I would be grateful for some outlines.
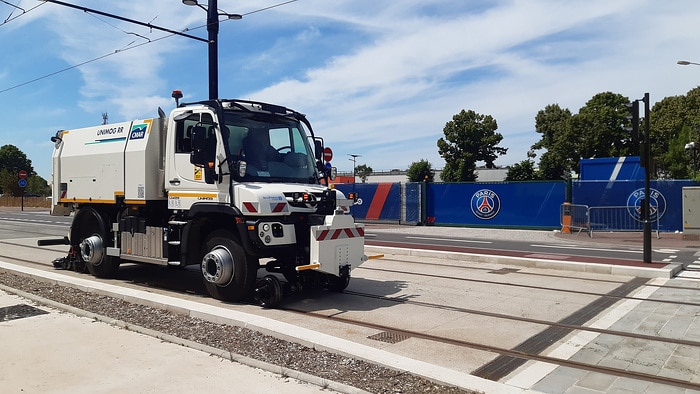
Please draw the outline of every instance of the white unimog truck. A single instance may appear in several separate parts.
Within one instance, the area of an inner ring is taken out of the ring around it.
[[[304,114],[279,106],[245,100],[210,100],[179,104],[168,117],[159,109],[160,117],[58,132],[53,139],[52,215],[74,215],[66,243],[71,245],[68,257],[53,262],[59,268],[85,268],[96,277],[109,277],[115,274],[121,262],[126,261],[180,267],[199,264],[206,289],[215,299],[237,301],[251,295],[262,305],[271,306],[279,302],[284,290],[320,284],[331,290],[342,291],[347,286],[351,271],[367,259],[364,253],[364,226],[355,223],[348,211],[356,197],[346,196],[328,185],[330,171],[323,165],[323,140],[315,135]],[[287,283],[269,274],[258,280],[257,273],[260,268],[283,275]]]

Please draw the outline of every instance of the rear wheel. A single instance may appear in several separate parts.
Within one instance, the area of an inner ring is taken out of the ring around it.
[[[96,277],[105,278],[110,278],[116,275],[120,262],[118,257],[107,255],[106,250],[109,241],[107,224],[108,222],[98,211],[92,208],[83,208],[77,214],[71,226],[71,242],[73,246],[77,251],[78,258],[85,264],[89,272]]]
[[[205,286],[209,294],[216,299],[235,302],[245,298],[252,290],[256,279],[258,262],[254,259],[249,259],[242,247],[235,239],[233,232],[221,230],[212,233],[207,239],[205,245],[205,252],[201,262],[201,270]]]

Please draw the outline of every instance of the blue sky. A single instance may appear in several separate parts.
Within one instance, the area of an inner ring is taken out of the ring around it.
[[[336,153],[333,163],[341,172],[353,169],[349,154],[360,154],[356,161],[377,170],[406,169],[414,160],[427,159],[438,169],[444,165],[435,145],[446,123],[463,108],[495,117],[508,152],[495,163],[504,166],[522,161],[540,135],[533,130],[536,112],[555,102],[575,113],[595,94],[609,90],[636,99],[649,91],[652,103],[667,96],[682,95],[700,84],[700,66],[678,66],[676,60],[700,61],[700,3],[696,0],[655,1],[651,0],[503,0],[499,1],[445,0],[300,0],[259,12],[254,12],[284,2],[280,0],[218,0],[218,9],[244,15],[243,19],[221,22],[219,40],[219,92],[222,98],[254,99],[284,105],[307,114],[316,131]],[[207,44],[157,31],[54,4],[33,0],[6,0],[0,3],[0,74],[0,145],[13,144],[28,155],[39,175],[49,180],[51,172],[52,136],[57,131],[101,124],[103,111],[108,113],[110,123],[156,116],[159,105],[168,113],[174,106],[170,91],[181,88],[188,102],[207,98]],[[63,0],[71,3],[158,25],[206,38],[205,11],[174,0],[119,1]],[[108,54],[114,55],[30,83],[26,82]]]

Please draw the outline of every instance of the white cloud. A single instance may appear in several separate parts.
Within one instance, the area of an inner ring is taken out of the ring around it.
[[[700,4],[693,0],[667,2],[622,0],[606,1],[505,0],[490,2],[455,0],[406,0],[391,2],[360,0],[302,0],[221,25],[221,95],[268,101],[289,106],[308,115],[316,130],[335,151],[337,167],[348,171],[353,163],[343,159],[347,153],[362,154],[361,161],[376,169],[403,168],[424,157],[438,167],[443,166],[435,144],[446,122],[463,108],[496,117],[508,154],[496,163],[511,164],[525,159],[527,150],[540,136],[534,132],[534,115],[548,104],[557,103],[576,113],[593,95],[606,90],[637,98],[649,91],[654,102],[670,95],[684,94],[700,82],[700,67],[680,67],[674,63],[681,58],[698,61],[696,40],[700,33]],[[188,101],[206,98],[206,44],[182,38],[169,38],[79,67],[80,85],[61,88],[81,95],[59,102],[62,111],[80,109],[88,120],[62,119],[83,126],[107,110],[115,120],[155,115],[156,106],[171,107],[170,89],[183,88]],[[13,30],[26,29],[29,41],[36,22],[51,28],[55,36],[26,42],[27,51],[48,43],[42,50],[63,60],[34,69],[37,75],[113,52],[143,38],[125,33],[79,11],[49,4],[0,30],[0,41]],[[205,12],[170,0],[155,0],[147,2],[82,2],[89,6],[177,30],[204,24]],[[41,101],[41,96],[53,97],[50,88],[66,79],[76,81],[74,73],[14,92],[27,100],[37,100],[43,109],[55,104]],[[219,9],[245,14],[269,5],[219,0]],[[154,39],[164,34],[110,20],[121,29]],[[17,72],[9,63],[0,68],[0,80],[5,84]],[[205,28],[190,33],[205,38]]]

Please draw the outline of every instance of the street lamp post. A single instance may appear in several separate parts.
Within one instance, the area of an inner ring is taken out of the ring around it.
[[[348,160],[351,160],[353,163],[353,183],[355,183],[356,170],[356,159],[357,157],[361,157],[361,155],[355,154],[347,154],[352,157]]]
[[[218,98],[218,48],[219,16],[226,16],[230,19],[239,20],[243,17],[239,14],[218,13],[218,7],[217,0],[208,0],[208,4],[206,7],[202,5],[196,0],[182,0],[183,4],[193,6],[198,6],[207,12],[208,51],[208,67],[209,89],[209,99],[213,100]]]
[[[695,142],[693,141],[692,141],[686,144],[685,144],[684,148],[691,156],[693,168],[693,179],[695,179],[697,168],[696,160],[697,158],[697,147]]]

